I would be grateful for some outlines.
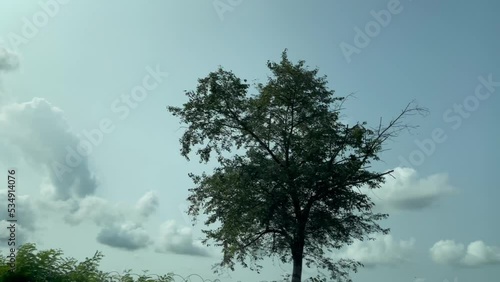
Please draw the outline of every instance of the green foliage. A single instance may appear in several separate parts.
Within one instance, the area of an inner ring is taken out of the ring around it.
[[[122,275],[112,275],[99,270],[99,264],[103,256],[101,252],[96,252],[93,257],[84,259],[86,260],[79,262],[73,258],[64,258],[62,250],[57,250],[51,249],[37,252],[36,245],[30,242],[19,247],[16,255],[15,270],[11,271],[8,258],[0,253],[0,282],[19,282],[23,281],[40,282],[98,282],[109,281],[132,282],[153,282],[157,281],[166,282],[170,282],[174,281],[171,274],[160,276],[156,279],[154,279],[145,273],[134,280],[129,271]]]
[[[359,191],[359,186],[378,188],[391,171],[380,172],[370,171],[370,163],[378,160],[384,142],[410,126],[401,123],[402,117],[424,111],[410,104],[386,126],[368,127],[366,122],[350,126],[341,122],[340,113],[345,97],[337,97],[327,87],[326,77],[317,77],[318,69],[308,70],[303,61],[293,64],[289,61],[285,49],[280,63],[267,62],[272,75],[266,84],[255,84],[258,94],[249,95],[250,85],[222,67],[201,79],[195,91],[186,92],[188,100],[182,107],[168,107],[169,111],[187,126],[181,140],[181,155],[188,160],[193,147],[201,162],[208,162],[215,153],[219,165],[212,174],[189,175],[196,186],[191,189],[189,214],[196,219],[201,212],[207,215],[206,225],[219,224],[219,228],[202,231],[206,234],[205,245],[210,241],[223,248],[223,259],[219,266],[234,269],[235,262],[258,271],[261,267],[256,261],[269,256],[277,256],[284,262],[294,261],[293,281],[300,281],[303,258],[307,267],[314,266],[329,271],[329,278],[349,280],[347,272],[357,270],[361,263],[350,260],[332,261],[329,254],[356,239],[366,239],[369,233],[389,232],[376,223],[388,215],[372,213],[373,203],[368,196]]]

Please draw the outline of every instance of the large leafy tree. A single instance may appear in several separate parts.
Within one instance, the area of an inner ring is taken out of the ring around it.
[[[327,271],[330,278],[349,281],[349,271],[356,271],[362,263],[346,259],[335,261],[331,259],[332,252],[358,239],[363,240],[375,232],[388,233],[377,222],[388,215],[371,212],[374,205],[369,197],[357,188],[364,186],[377,189],[391,171],[376,172],[370,170],[370,163],[377,160],[385,142],[410,126],[401,122],[405,116],[422,112],[422,109],[411,103],[396,117],[385,125],[381,122],[371,128],[365,122],[350,126],[341,122],[340,117],[344,97],[336,97],[333,91],[328,89],[326,77],[318,77],[318,69],[310,70],[300,60],[296,65],[289,61],[285,49],[280,63],[270,62],[266,64],[272,73],[266,84],[256,84],[256,94],[249,94],[250,85],[222,67],[201,79],[195,91],[185,92],[189,100],[181,107],[168,107],[169,111],[186,125],[181,141],[181,155],[188,159],[193,147],[200,158],[200,162],[208,162],[215,153],[219,165],[212,174],[190,175],[196,186],[190,190],[190,207],[188,212],[195,220],[202,213],[208,216],[205,224],[218,227],[202,231],[206,234],[205,245],[210,241],[223,248],[223,258],[219,266],[234,269],[235,262],[259,271],[258,260],[270,256],[277,256],[284,262],[293,262],[292,282],[301,281],[303,264]]]

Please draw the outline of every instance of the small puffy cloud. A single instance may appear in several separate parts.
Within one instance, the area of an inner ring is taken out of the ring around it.
[[[334,256],[338,259],[343,258],[356,260],[368,267],[373,267],[379,265],[397,265],[408,261],[408,258],[413,254],[415,243],[415,239],[411,238],[408,240],[395,241],[391,235],[379,235],[374,237],[374,240],[362,241],[357,240],[352,244],[348,246],[339,254]]]
[[[500,264],[500,248],[486,245],[483,241],[476,241],[469,244],[466,251],[466,254],[462,261],[464,265],[470,266],[474,267],[479,266],[491,264]]]
[[[430,250],[431,256],[434,262],[441,264],[451,264],[458,263],[465,253],[465,249],[463,244],[458,244],[451,240],[441,240],[433,245]]]
[[[118,204],[112,205],[109,201],[99,197],[95,196],[88,196],[83,199],[79,200],[78,202],[74,201],[75,205],[69,208],[70,212],[65,216],[65,221],[72,225],[76,225],[81,223],[82,221],[87,220],[93,221],[96,225],[100,226],[104,226],[112,224],[125,219],[125,215],[123,210]]]
[[[170,253],[190,255],[197,256],[209,256],[209,253],[201,243],[193,240],[192,229],[188,227],[184,227],[182,228],[178,227],[175,221],[166,221],[160,226],[161,232],[161,236],[159,241],[159,245],[156,249],[157,252],[164,253]]]
[[[0,146],[7,146],[6,151],[13,149],[18,150],[21,157],[34,166],[45,170],[49,176],[50,184],[45,191],[55,198],[65,200],[72,198],[81,198],[94,193],[97,187],[97,182],[88,165],[87,155],[79,152],[83,150],[80,146],[81,141],[76,134],[72,132],[63,115],[63,111],[42,98],[34,98],[30,101],[23,103],[12,103],[0,108]]]
[[[64,217],[65,221],[72,225],[77,225],[84,221],[90,221],[99,226],[107,226],[119,222],[131,221],[138,223],[144,222],[146,218],[156,210],[159,204],[157,193],[152,192],[148,192],[138,200],[135,206],[127,203],[115,203],[97,196],[87,196],[82,199],[73,199],[69,201],[46,201],[52,210],[63,209],[67,211]]]
[[[19,64],[19,58],[17,54],[8,50],[5,48],[0,46],[0,72],[5,72],[14,70],[18,68]]]
[[[447,174],[436,174],[423,178],[419,177],[417,171],[411,168],[406,168],[396,167],[391,176],[387,176],[384,184],[378,189],[369,189],[363,186],[362,190],[369,195],[378,208],[385,210],[413,210],[420,209],[431,206],[444,197],[450,195],[455,189],[449,184],[449,180]]]
[[[436,263],[440,264],[470,267],[477,267],[495,264],[500,264],[500,248],[486,245],[483,241],[476,241],[469,244],[466,249],[465,245],[451,240],[442,240],[435,243],[430,249],[430,253],[432,260]]]
[[[105,245],[113,247],[131,251],[147,247],[150,244],[151,240],[148,234],[143,227],[137,224],[131,223],[126,223],[119,225],[113,225],[109,227],[105,227],[97,236],[97,241]]]
[[[148,191],[144,196],[139,199],[136,205],[136,209],[139,214],[144,217],[147,217],[154,213],[158,207],[159,203],[158,196],[155,192],[151,191]]]

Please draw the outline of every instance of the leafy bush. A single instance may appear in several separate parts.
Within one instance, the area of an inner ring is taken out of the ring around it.
[[[15,265],[15,269],[11,270],[8,257],[0,254],[0,282],[64,282],[101,282],[105,281],[128,282],[173,282],[172,273],[163,276],[159,276],[155,279],[145,274],[139,275],[135,281],[130,271],[126,271],[124,275],[118,274],[112,275],[98,269],[100,261],[103,257],[102,253],[98,251],[90,258],[86,258],[82,263],[73,258],[64,258],[62,250],[51,249],[37,252],[36,245],[32,243],[28,243],[19,247],[16,257]]]

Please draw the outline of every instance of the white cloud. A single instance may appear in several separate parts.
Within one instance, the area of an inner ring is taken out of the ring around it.
[[[458,244],[451,240],[441,240],[433,245],[430,250],[431,256],[434,262],[441,264],[449,264],[458,263],[463,255],[464,255],[465,249],[463,244]]]
[[[113,203],[103,198],[96,196],[87,196],[82,199],[72,199],[68,201],[46,201],[47,204],[53,211],[62,209],[66,211],[64,218],[66,222],[72,225],[77,225],[85,221],[90,221],[99,226],[105,226],[119,222],[130,221],[134,222],[138,224],[144,222],[147,217],[158,208],[158,197],[156,193],[152,192],[148,192],[138,200],[135,206],[127,203]]]
[[[141,216],[147,217],[154,213],[158,207],[159,203],[158,196],[154,191],[148,191],[144,196],[139,199],[136,205],[136,209]]]
[[[39,170],[40,168],[45,170],[49,176],[51,189],[54,198],[66,200],[74,197],[81,198],[94,193],[97,187],[97,183],[93,174],[89,169],[87,157],[82,155],[72,156],[73,160],[80,160],[71,168],[67,162],[70,149],[75,151],[81,140],[71,130],[64,117],[62,110],[52,105],[43,98],[33,98],[33,100],[25,103],[12,103],[0,109],[0,139],[4,140],[3,146],[7,146],[7,150],[14,148],[18,149],[21,156]],[[66,170],[61,169],[62,165]]]
[[[486,245],[482,240],[471,242],[466,249],[464,244],[458,243],[452,240],[442,240],[435,243],[430,249],[431,258],[436,263],[441,264],[471,267],[477,267],[495,264],[500,264],[500,248]]]
[[[190,255],[203,256],[209,256],[209,254],[205,247],[198,241],[193,241],[193,237],[191,228],[187,227],[179,228],[175,222],[176,221],[167,221],[162,224],[160,228],[161,235],[158,246],[156,249],[157,252],[166,253],[170,253]]]
[[[451,194],[455,189],[449,184],[449,180],[447,174],[434,174],[425,178],[420,178],[416,170],[409,168],[405,168],[397,167],[392,174],[394,177],[390,176],[386,176],[386,182],[378,189],[369,189],[363,186],[362,191],[371,197],[372,201],[376,204],[377,208],[390,211],[395,210],[413,210],[428,207],[434,204],[442,198]]]
[[[122,208],[117,204],[112,205],[109,201],[99,197],[93,196],[88,196],[76,202],[75,200],[73,207],[69,207],[70,211],[65,217],[66,222],[72,225],[76,225],[81,223],[82,221],[87,220],[93,221],[96,225],[100,226],[104,226],[112,224],[125,219],[125,214]]]
[[[97,236],[97,241],[101,243],[109,246],[123,249],[131,251],[147,247],[151,241],[150,237],[143,227],[137,224],[133,223],[126,223],[119,225],[113,225],[109,227],[105,227]]]
[[[378,265],[395,265],[406,262],[408,261],[413,252],[415,244],[415,239],[411,238],[408,240],[403,240],[397,241],[390,235],[380,235],[374,236],[375,240],[363,241],[356,240],[354,243],[344,248],[342,252],[334,257],[338,259],[343,258],[353,259],[360,262],[369,268]]]
[[[74,225],[78,225],[84,222],[91,222],[100,227],[101,229],[96,238],[99,243],[113,247],[132,251],[138,249],[145,248],[152,243],[151,239],[146,231],[142,226],[145,221],[144,216],[137,213],[137,209],[132,204],[120,203],[114,203],[106,199],[96,196],[91,195],[81,199],[57,200],[44,198],[39,203],[41,208],[53,213],[63,214],[62,218],[67,224]],[[150,199],[144,196],[137,202],[144,202],[145,198]],[[146,196],[151,194],[146,192]]]
[[[147,247],[152,242],[145,229],[140,225],[145,222],[143,215],[138,215],[136,210],[129,204],[112,203],[105,199],[95,196],[88,196],[83,199],[73,200],[70,205],[58,205],[65,208],[69,212],[64,217],[65,221],[70,224],[75,225],[82,223],[84,221],[90,221],[101,227],[101,230],[97,236],[97,241],[108,246],[128,250],[134,250]],[[142,206],[148,206],[151,202],[155,202],[156,196],[151,198],[151,193],[147,193],[137,202],[146,203]]]

